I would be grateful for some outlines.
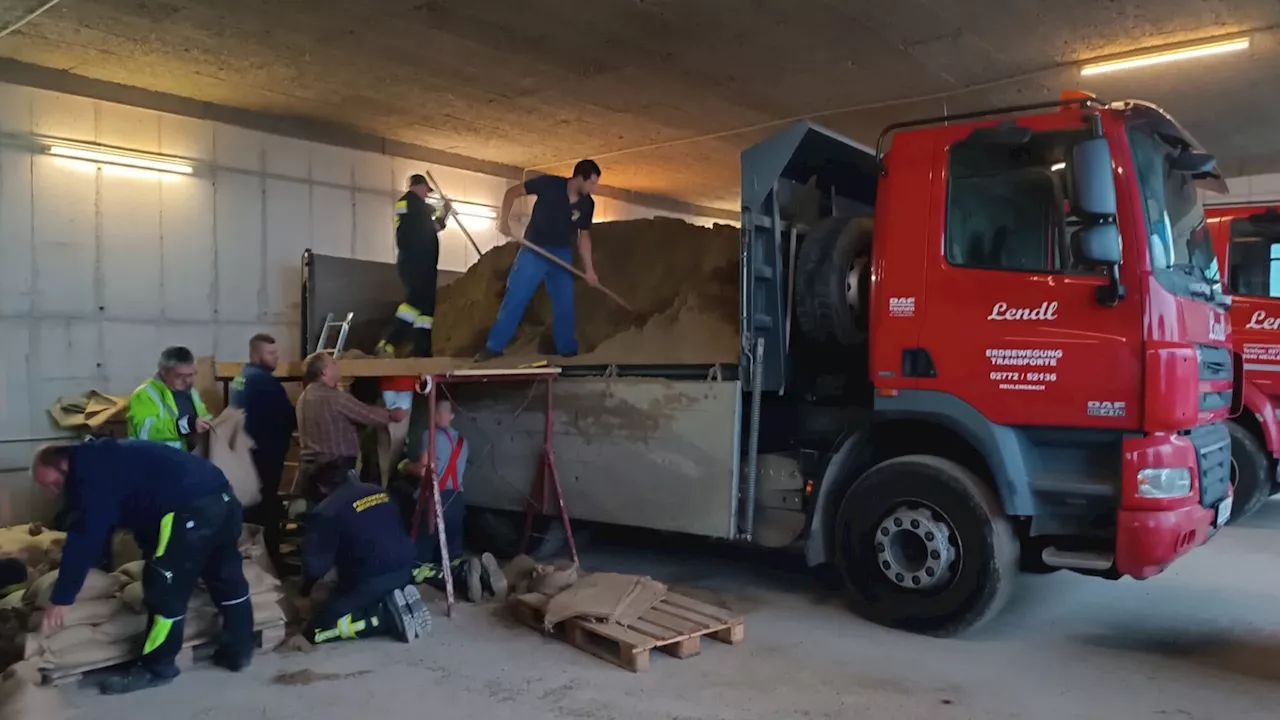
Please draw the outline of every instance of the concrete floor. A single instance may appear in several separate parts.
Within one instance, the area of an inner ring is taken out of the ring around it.
[[[700,657],[679,660],[655,653],[650,671],[634,675],[498,617],[491,608],[464,607],[451,621],[438,617],[430,640],[414,647],[374,640],[332,647],[314,653],[264,656],[246,675],[234,677],[212,668],[198,667],[169,687],[127,698],[99,698],[86,689],[69,692],[70,700],[97,720],[133,720],[161,707],[184,718],[376,718],[380,720],[474,718],[608,718],[686,720],[721,718],[997,719],[1118,718],[1274,718],[1280,698],[1280,505],[1272,503],[1240,526],[1227,530],[1166,574],[1145,582],[1108,582],[1065,574],[1024,578],[1007,612],[977,633],[960,640],[936,640],[882,629],[852,616],[813,577],[789,561],[725,548],[606,544],[589,549],[588,566],[650,573],[677,585],[696,586],[747,615],[747,643],[736,648],[707,642]],[[272,684],[276,673],[303,669],[340,674],[372,671],[368,675],[291,688]]]

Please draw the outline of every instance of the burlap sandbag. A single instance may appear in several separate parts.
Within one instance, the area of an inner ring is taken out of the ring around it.
[[[145,564],[145,560],[138,560],[124,564],[116,569],[116,574],[126,577],[130,582],[134,582],[142,580]]]
[[[575,617],[617,622],[624,625],[633,622],[665,597],[667,590],[666,586],[647,577],[610,573],[594,573],[583,577],[548,601],[544,618],[544,626],[548,629],[561,621]]]
[[[49,636],[39,637],[38,642],[42,653],[56,655],[68,652],[79,645],[93,642],[97,640],[94,627],[90,625],[79,625],[64,628]]]
[[[39,661],[40,666],[47,669],[62,668],[78,668],[86,665],[127,661],[136,655],[136,646],[132,641],[104,642],[94,640],[89,642],[81,643],[57,655],[47,654],[41,657]]]
[[[118,642],[133,639],[144,634],[147,629],[147,616],[143,614],[125,613],[119,613],[107,621],[92,627],[95,639],[100,642]]]
[[[107,573],[93,568],[88,573],[85,581],[76,598],[77,602],[114,597],[120,589],[120,583],[118,579]],[[41,609],[48,607],[50,595],[58,576],[58,571],[53,571],[42,576],[33,582],[24,595],[24,602]]]
[[[64,702],[57,688],[37,686],[36,680],[19,671],[19,666],[15,665],[0,675],[0,718],[7,720],[64,720],[72,715]]]
[[[281,595],[277,593],[267,593],[262,595],[252,596],[251,599],[253,610],[254,626],[259,627],[285,622],[286,617],[285,613],[281,605]]]
[[[188,603],[188,613],[210,613],[217,612],[217,606],[207,592],[203,587],[198,587],[193,591]]]
[[[250,452],[254,445],[245,428],[245,416],[240,408],[227,408],[213,421],[208,444],[208,459],[221,469],[231,485],[233,492],[246,509],[261,502],[261,486]]]
[[[535,567],[527,588],[531,591],[551,596],[556,595],[573,585],[579,578],[579,571],[577,565],[571,565],[567,567],[544,566]]]
[[[105,622],[124,610],[124,606],[119,598],[112,597],[93,600],[79,600],[71,606],[66,607],[64,617],[64,627],[68,628],[83,625],[95,625]],[[34,614],[33,619],[37,620],[41,619],[41,614]]]
[[[220,617],[216,611],[203,611],[189,612],[185,620],[184,633],[184,641],[210,639],[220,631]]]
[[[121,591],[120,598],[128,609],[135,613],[145,613],[143,585],[141,582],[133,582],[127,586]]]
[[[24,601],[25,589],[23,590],[19,590],[7,596],[0,601],[0,609],[13,608],[18,608],[22,606]]]
[[[246,580],[249,586],[251,595],[256,595],[268,592],[278,591],[280,587],[280,580],[271,573],[264,569],[254,562],[245,562],[243,567]]]

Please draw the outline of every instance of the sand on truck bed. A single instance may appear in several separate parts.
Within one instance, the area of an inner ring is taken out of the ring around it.
[[[575,281],[576,330],[581,354],[574,364],[692,364],[737,363],[739,345],[738,322],[739,241],[737,228],[723,225],[707,228],[668,218],[597,223],[591,231],[595,266],[601,283],[626,300],[636,312],[632,314],[583,281]],[[520,246],[510,241],[485,253],[465,274],[439,290],[433,344],[437,357],[470,357],[481,350],[502,301],[508,272]],[[507,358],[556,354],[552,336],[552,306],[544,288],[539,288],[527,310],[515,337],[506,350]]]

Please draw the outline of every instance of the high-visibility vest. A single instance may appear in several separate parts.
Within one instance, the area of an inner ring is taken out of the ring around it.
[[[152,377],[137,388],[130,397],[127,406],[127,426],[129,438],[157,441],[179,449],[186,449],[185,441],[178,425],[178,410],[171,390],[157,378]],[[211,415],[193,387],[191,393],[196,413],[200,418],[211,419]]]

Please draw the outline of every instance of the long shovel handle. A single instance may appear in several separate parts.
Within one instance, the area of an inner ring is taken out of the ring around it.
[[[538,254],[586,282],[587,278],[584,273],[542,248],[522,238],[514,237],[512,239],[524,247]],[[598,289],[624,308],[630,312],[634,312],[633,308],[620,297],[609,289],[601,285],[595,285]]]

